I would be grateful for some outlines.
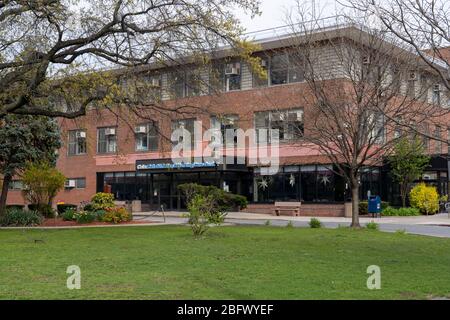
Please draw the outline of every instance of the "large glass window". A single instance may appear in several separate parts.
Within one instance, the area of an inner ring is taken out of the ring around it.
[[[79,155],[86,154],[87,149],[86,146],[86,131],[84,130],[70,130],[68,134],[68,155]]]
[[[105,127],[103,128],[98,128],[97,133],[97,151],[99,154],[108,153],[115,153],[117,150],[117,127]]]
[[[159,137],[156,123],[148,123],[140,125],[135,128],[136,142],[136,151],[158,151],[158,143]]]
[[[292,141],[297,140],[303,136],[304,132],[303,113],[303,109],[291,109],[293,110],[256,112],[255,115],[255,128],[257,132],[257,142],[270,142],[271,134],[271,130],[279,130],[279,141]],[[260,136],[260,130],[265,128],[268,136]]]

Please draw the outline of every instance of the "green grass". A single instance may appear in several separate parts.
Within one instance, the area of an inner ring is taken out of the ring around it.
[[[365,299],[419,299],[434,296],[450,296],[450,240],[363,230],[340,229],[336,230],[263,227],[230,227],[212,228],[205,239],[195,240],[187,227],[177,226],[155,227],[95,228],[71,230],[0,230],[0,299],[7,299]],[[82,290],[67,290],[66,285],[66,268],[70,265],[79,265],[82,273]],[[366,272],[368,265],[379,265],[382,272],[382,290],[369,291],[366,286],[368,276]],[[42,239],[45,243],[35,243],[33,239]]]

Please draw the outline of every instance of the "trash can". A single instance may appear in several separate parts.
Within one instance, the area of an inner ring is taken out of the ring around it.
[[[378,196],[370,196],[368,200],[368,213],[374,215],[372,216],[380,215],[381,217],[381,198]]]

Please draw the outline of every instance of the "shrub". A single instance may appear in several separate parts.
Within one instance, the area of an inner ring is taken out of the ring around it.
[[[84,211],[95,211],[94,207],[91,203],[87,203],[89,204],[86,204],[83,208]]]
[[[270,220],[266,220],[265,225],[266,226],[270,226],[271,225],[271,221]]]
[[[69,208],[63,212],[62,215],[62,219],[65,221],[76,221],[77,219],[77,211],[73,208]]]
[[[45,216],[49,216],[53,215],[53,210],[49,210],[48,206],[52,201],[56,195],[63,187],[66,179],[65,176],[50,164],[46,162],[40,162],[36,163],[32,163],[28,164],[22,176],[23,185],[26,186],[22,192],[25,198],[32,204],[38,205],[37,210]]]
[[[75,212],[75,216],[77,223],[83,224],[90,223],[91,223],[96,220],[96,216],[94,213],[86,211]]]
[[[92,197],[91,202],[91,206],[92,210],[89,211],[105,210],[115,208],[114,199],[114,195],[109,193],[97,193]]]
[[[373,222],[369,222],[366,226],[367,229],[370,230],[375,230],[375,231],[379,230],[379,225],[376,223],[372,221]]]
[[[382,211],[382,216],[420,216],[421,214],[419,209],[415,208],[401,208],[397,209],[390,207],[388,207]]]
[[[290,220],[286,226],[288,228],[293,228],[294,226],[293,222],[291,221]]]
[[[125,208],[117,207],[115,208],[110,208],[106,209],[104,215],[103,213],[102,221],[104,222],[115,223],[115,224],[132,220],[132,215]]]
[[[178,189],[185,195],[187,204],[197,195],[208,196],[212,196],[220,210],[224,212],[234,209],[239,209],[241,210],[246,208],[248,204],[246,197],[239,195],[229,193],[221,189],[214,186],[204,186],[193,183],[186,184],[178,185]]]
[[[99,210],[94,212],[97,220],[99,221],[103,221],[104,215],[105,217],[106,211],[104,210]]]
[[[411,191],[410,194],[410,202],[413,207],[418,209],[424,214],[428,215],[437,213],[439,209],[439,195],[437,191],[436,187],[428,186],[423,183],[416,185]]]
[[[193,233],[195,237],[199,237],[203,235],[208,229],[210,224],[214,223],[218,225],[223,222],[225,214],[221,212],[219,207],[217,206],[216,199],[211,195],[206,196],[198,194],[191,199],[188,205],[188,212],[189,210],[188,218],[188,222],[191,227]]]
[[[71,209],[77,210],[77,205],[71,204],[57,204],[57,211],[59,215],[63,214],[66,210]]]
[[[310,223],[309,221],[309,226],[312,228],[322,228],[322,224],[321,221],[315,218],[311,218]]]
[[[359,204],[359,214],[362,215],[368,215],[368,201],[360,201]],[[390,206],[388,202],[381,201],[381,209],[383,210]]]
[[[42,215],[47,218],[51,218],[55,216],[55,212],[50,204],[29,204],[27,208],[31,211],[36,211],[40,213]]]
[[[25,207],[25,205],[6,205],[6,210],[13,210],[11,209],[23,210]]]
[[[36,211],[27,211],[20,209],[11,209],[6,211],[4,215],[0,216],[0,226],[30,226],[39,225],[43,222],[43,217]]]

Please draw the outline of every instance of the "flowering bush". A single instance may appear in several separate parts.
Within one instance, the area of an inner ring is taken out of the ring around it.
[[[92,197],[91,201],[91,205],[92,211],[103,210],[110,209],[115,207],[114,200],[114,195],[109,193],[97,193]]]
[[[120,207],[116,207],[114,208],[109,208],[104,211],[107,211],[103,214],[102,221],[106,222],[115,223],[115,224],[132,220],[132,215],[124,208]]]
[[[418,209],[424,214],[428,215],[437,213],[439,209],[439,195],[437,191],[436,187],[428,186],[424,183],[421,183],[414,187],[410,193],[410,202],[413,207]]]

